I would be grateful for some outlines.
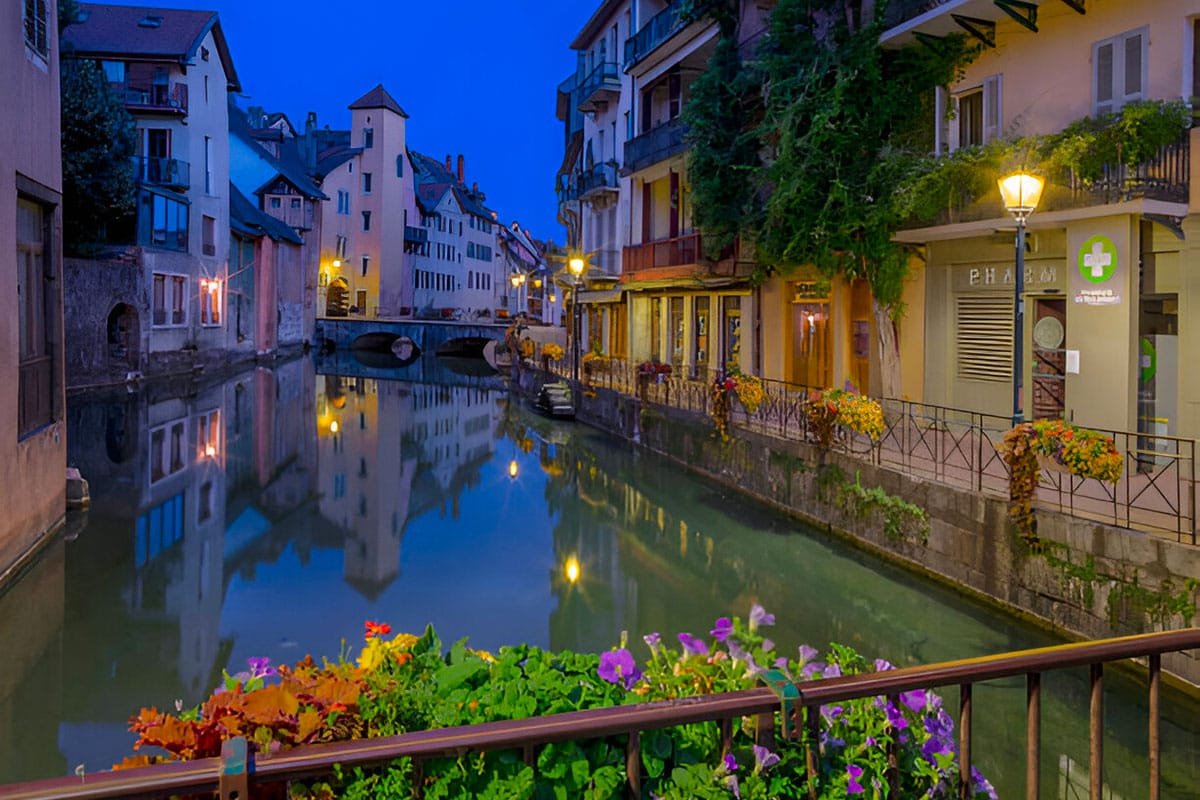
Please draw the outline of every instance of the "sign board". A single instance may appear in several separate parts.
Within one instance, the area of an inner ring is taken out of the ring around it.
[[[1075,304],[1091,306],[1117,305],[1121,303],[1121,264],[1117,247],[1109,237],[1096,234],[1085,241],[1078,252],[1076,269],[1072,271],[1072,299]]]
[[[979,264],[956,264],[952,270],[952,285],[954,291],[1005,290],[1012,291],[1015,280],[1015,263],[981,263]],[[1024,284],[1026,291],[1039,291],[1064,288],[1063,264],[1061,260],[1049,261],[1045,260],[1032,262],[1027,260],[1025,264]]]

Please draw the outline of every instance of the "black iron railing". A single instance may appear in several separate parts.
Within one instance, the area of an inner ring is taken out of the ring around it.
[[[142,184],[185,190],[190,187],[190,168],[188,162],[173,158],[145,157],[134,157],[135,173],[135,179]]]
[[[620,68],[616,62],[603,62],[595,67],[589,75],[583,80],[578,89],[578,107],[583,111],[590,111],[594,109],[596,103],[607,93],[619,93],[621,88],[620,79]]]
[[[625,42],[623,67],[627,71],[669,39],[686,25],[680,14],[681,3],[674,2],[661,12],[654,16],[634,35]]]
[[[626,169],[632,173],[662,161],[684,151],[688,147],[685,138],[687,128],[681,118],[676,117],[657,127],[626,142],[624,146],[624,160]]]
[[[642,732],[688,724],[716,724],[725,753],[732,747],[734,727],[744,718],[754,719],[755,737],[763,743],[783,737],[801,741],[809,774],[818,774],[823,706],[870,697],[887,698],[898,706],[901,692],[959,687],[957,740],[962,797],[967,797],[972,783],[974,688],[983,682],[1024,677],[1026,684],[1026,797],[1036,799],[1040,789],[1043,674],[1080,667],[1089,667],[1089,796],[1098,800],[1103,797],[1104,753],[1103,696],[1105,665],[1137,658],[1146,664],[1147,722],[1146,796],[1155,800],[1161,795],[1161,683],[1163,655],[1200,649],[1200,629],[1189,629],[1041,648],[935,664],[795,683],[790,718],[785,723],[777,688],[757,688],[734,692],[409,733],[393,737],[306,746],[258,759],[248,754],[245,739],[227,742],[222,757],[0,787],[0,795],[13,800],[96,800],[121,797],[155,797],[218,792],[222,800],[250,800],[268,784],[278,785],[332,774],[336,769],[381,767],[400,757],[421,761],[441,757],[461,757],[467,753],[506,750],[518,750],[527,764],[536,767],[540,747],[555,742],[622,738],[628,797],[642,797]],[[897,798],[900,777],[897,759],[887,774],[892,796]],[[816,797],[821,787],[812,785],[809,796]]]

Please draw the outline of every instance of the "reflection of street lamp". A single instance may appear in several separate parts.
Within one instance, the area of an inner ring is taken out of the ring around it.
[[[524,273],[514,268],[510,277],[510,281],[514,289],[514,304],[520,307],[520,287],[525,284],[527,277]]]
[[[1019,172],[998,180],[1002,200],[1007,211],[1015,217],[1017,224],[1015,264],[1016,272],[1014,283],[1013,386],[1013,404],[1012,423],[1014,427],[1024,421],[1022,397],[1023,362],[1023,311],[1025,231],[1026,220],[1036,209],[1044,187],[1044,179],[1027,173]]]
[[[519,468],[518,461],[514,458],[508,466],[508,474],[511,479],[515,480],[518,476],[519,472]]]
[[[581,576],[581,566],[579,561],[573,554],[565,561],[563,573],[568,583],[573,584],[577,584]]]
[[[581,283],[581,278],[586,268],[585,259],[579,256],[572,256],[568,262],[568,267],[573,279],[572,311],[573,367],[573,380],[577,382],[579,378],[580,344],[580,309],[579,294]]]

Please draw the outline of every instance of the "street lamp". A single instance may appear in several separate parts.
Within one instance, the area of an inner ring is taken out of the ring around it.
[[[1015,249],[1016,272],[1014,284],[1013,403],[1012,423],[1014,427],[1024,422],[1022,394],[1023,365],[1024,261],[1026,221],[1036,208],[1044,187],[1044,179],[1021,171],[998,180],[1000,192],[1005,208],[1017,221]]]
[[[520,308],[520,287],[525,284],[527,276],[522,272],[514,268],[510,277],[510,281],[514,289],[514,304]]]
[[[579,294],[581,283],[581,278],[586,268],[585,259],[579,256],[573,256],[568,261],[568,267],[573,279],[572,309],[573,369],[573,380],[578,383],[579,377],[580,345],[580,311]]]

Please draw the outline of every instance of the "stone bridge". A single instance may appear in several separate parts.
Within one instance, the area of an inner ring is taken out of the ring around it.
[[[421,320],[377,320],[346,318],[321,318],[316,320],[315,341],[318,347],[328,347],[327,342],[339,350],[350,349],[387,350],[398,337],[409,337],[425,354],[460,353],[464,350],[481,351],[488,340],[503,341],[507,323],[470,323]]]

